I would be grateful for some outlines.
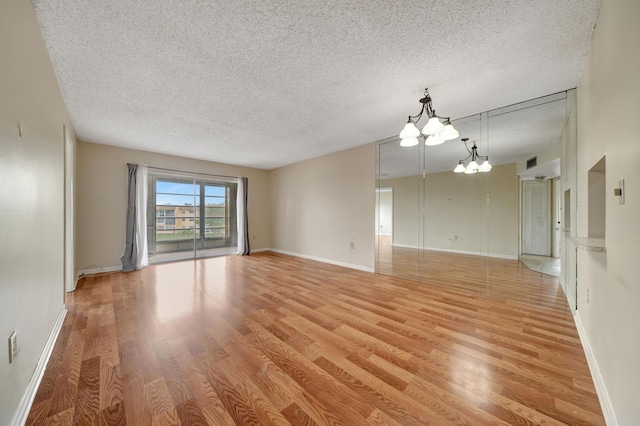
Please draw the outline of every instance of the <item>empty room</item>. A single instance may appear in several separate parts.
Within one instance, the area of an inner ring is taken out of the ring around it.
[[[635,0],[434,1],[220,2],[124,2],[5,0],[0,9],[0,343],[0,425],[514,425],[640,425],[640,228],[639,217],[640,106],[639,3]]]

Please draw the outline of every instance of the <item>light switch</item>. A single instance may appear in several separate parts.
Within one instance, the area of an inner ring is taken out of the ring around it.
[[[624,179],[621,180],[619,180],[618,187],[614,189],[614,194],[617,198],[618,196],[619,204],[624,204],[625,202],[625,194],[624,183]]]

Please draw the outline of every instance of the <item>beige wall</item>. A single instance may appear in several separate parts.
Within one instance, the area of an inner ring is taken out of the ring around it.
[[[269,245],[271,204],[269,196],[269,172],[265,171],[167,155],[84,142],[79,142],[77,148],[77,246],[78,252],[76,262],[78,270],[92,270],[117,267],[121,266],[120,258],[124,253],[127,200],[127,163],[137,163],[155,167],[175,169],[198,173],[205,173],[248,177],[249,196],[248,205],[250,242],[252,249],[267,248]]]
[[[380,187],[393,187],[394,234],[393,241],[394,245],[413,247],[423,247],[441,250],[450,250],[503,257],[518,258],[519,182],[515,164],[495,166],[490,173],[479,173],[471,176],[449,172],[427,174],[424,180],[424,190],[422,176],[414,176],[380,181]],[[422,196],[423,190],[425,195],[425,222],[422,228],[421,217]],[[486,193],[490,198],[490,205],[486,204]]]
[[[0,287],[0,424],[9,425],[25,392],[56,321],[63,308],[64,222],[64,166],[63,125],[71,125],[31,2],[27,0],[3,1],[0,17],[0,134]],[[7,339],[14,329],[17,333],[19,352],[12,365],[8,361]]]
[[[537,160],[537,165],[541,166],[560,158],[562,153],[562,141],[563,140],[559,139],[543,150],[534,154],[525,159],[521,160],[516,163],[517,167],[517,175],[527,171],[527,162],[530,158],[535,156]],[[554,178],[558,176],[546,176],[549,178]],[[571,96],[569,93],[567,96]]]
[[[374,248],[375,148],[375,143],[366,145],[276,169],[271,171],[273,216],[271,248],[373,270]],[[354,243],[354,248],[350,249],[350,243]]]
[[[588,170],[606,155],[606,254],[578,250],[578,316],[585,330],[620,425],[638,424],[640,417],[640,223],[640,170],[637,166],[640,159],[640,58],[638,51],[640,28],[636,21],[640,15],[640,2],[636,0],[604,0],[583,74],[578,87],[578,237],[586,237],[588,232]],[[612,192],[620,179],[625,179],[626,191],[626,203],[622,206]]]

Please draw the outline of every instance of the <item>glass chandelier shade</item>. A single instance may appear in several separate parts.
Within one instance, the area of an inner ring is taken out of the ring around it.
[[[425,140],[425,145],[429,146],[433,146],[441,144],[445,142],[445,139],[442,137],[441,133],[437,134],[428,136]]]
[[[429,119],[427,123],[424,127],[422,131],[423,135],[435,135],[443,131],[444,127],[442,123],[438,118],[434,116]]]
[[[412,138],[416,138],[420,135],[420,131],[415,125],[413,121],[409,120],[399,135],[401,139]]]
[[[443,126],[443,128],[441,132],[441,134],[444,140],[451,140],[455,139],[459,137],[459,133],[453,126],[448,119]]]
[[[478,170],[480,172],[487,172],[491,171],[492,167],[488,160],[487,160],[482,163]]]
[[[411,137],[413,138],[405,138],[401,140],[400,145],[400,146],[405,147],[409,147],[413,146],[418,145],[419,141],[416,137]]]
[[[424,135],[425,145],[432,146],[441,144],[448,140],[459,138],[459,133],[455,129],[448,118],[437,116],[432,105],[432,100],[427,89],[425,89],[424,96],[420,101],[422,108],[418,115],[409,117],[407,122],[399,135],[401,141],[400,145],[406,147],[415,145],[414,141],[404,142],[405,139],[418,138],[421,134]],[[416,124],[425,113],[429,119],[423,128],[421,133]]]

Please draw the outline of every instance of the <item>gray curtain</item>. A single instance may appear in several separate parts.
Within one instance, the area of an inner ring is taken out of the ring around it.
[[[250,246],[248,224],[248,213],[247,209],[248,197],[248,178],[242,176],[239,181],[237,209],[238,231],[238,255],[250,255]]]
[[[138,164],[128,164],[128,204],[126,228],[126,243],[124,255],[121,257],[122,267],[122,271],[127,272],[136,270],[137,258],[137,253],[135,241],[136,221],[136,181]]]

